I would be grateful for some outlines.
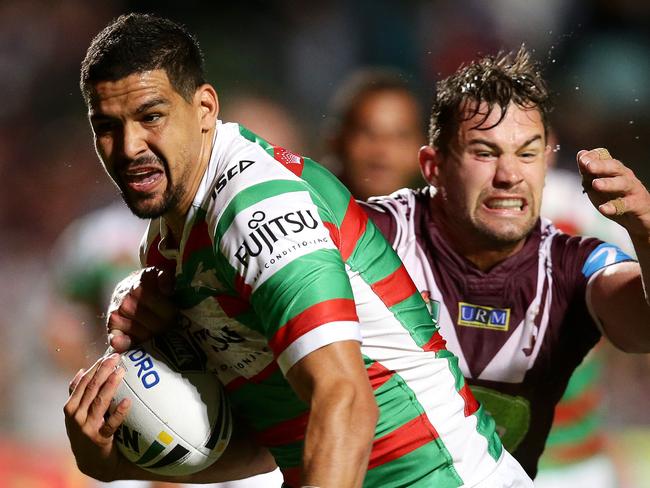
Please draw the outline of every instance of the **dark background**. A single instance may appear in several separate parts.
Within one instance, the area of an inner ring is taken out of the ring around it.
[[[43,250],[65,224],[81,211],[104,204],[115,195],[96,162],[78,88],[78,67],[90,39],[110,18],[128,11],[153,12],[184,22],[197,36],[206,55],[208,78],[217,88],[224,111],[235,94],[252,93],[273,97],[299,120],[308,155],[320,160],[322,128],[328,117],[328,100],[343,77],[362,65],[384,65],[400,68],[421,95],[423,106],[429,106],[435,81],[477,55],[515,49],[524,41],[543,64],[557,104],[552,121],[558,136],[560,166],[572,166],[577,149],[602,146],[635,169],[645,182],[650,176],[646,160],[650,102],[649,3],[641,1],[583,1],[553,0],[534,2],[515,0],[438,2],[369,0],[316,2],[269,1],[209,2],[186,0],[182,2],[132,1],[92,2],[69,0],[61,2],[3,0],[0,4],[0,179],[3,185],[0,218],[3,230],[0,247]]]

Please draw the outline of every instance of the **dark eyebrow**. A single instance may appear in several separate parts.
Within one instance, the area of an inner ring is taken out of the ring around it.
[[[479,138],[475,138],[468,141],[468,145],[477,144],[482,144],[489,147],[494,150],[498,151],[499,147],[492,142],[484,139]],[[526,147],[536,141],[542,139],[541,135],[537,134],[526,141],[517,149],[520,150],[525,147]]]
[[[135,110],[135,114],[139,115],[154,107],[158,105],[169,105],[169,101],[165,99],[161,98],[157,98],[146,102],[141,105]],[[100,113],[96,113],[92,110],[90,110],[89,117],[91,121],[96,121],[109,120],[113,118],[111,117]]]
[[[158,105],[169,105],[168,101],[162,98],[157,98],[146,102],[141,105],[135,110],[135,114],[138,115]]]
[[[468,141],[468,145],[481,144],[489,147],[494,150],[499,150],[498,146],[492,142],[487,140],[478,138],[475,138]]]

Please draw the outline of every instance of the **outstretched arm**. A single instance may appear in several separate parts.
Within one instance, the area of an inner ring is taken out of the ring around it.
[[[378,415],[378,409],[361,356],[359,343],[355,341],[336,342],[316,350],[299,361],[287,372],[287,378],[296,392],[310,405],[310,415],[307,427],[303,457],[303,484],[323,488],[353,488],[361,486],[366,472]]]
[[[70,388],[71,394],[64,408],[66,427],[72,450],[80,470],[85,474],[96,479],[107,482],[119,479],[127,479],[168,481],[182,483],[207,483],[239,479],[275,470],[275,463],[269,452],[256,444],[236,426],[226,450],[218,460],[203,471],[192,475],[179,477],[161,476],[142,469],[130,462],[119,453],[114,438],[114,434],[125,418],[130,406],[128,399],[123,400],[117,407],[114,412],[106,417],[111,401],[124,374],[123,370],[117,367],[119,360],[119,354],[113,354],[100,359],[87,371],[79,371],[71,383]]]
[[[592,280],[589,291],[591,307],[601,323],[605,334],[616,347],[628,352],[650,352],[650,299],[648,287],[650,283],[650,193],[631,170],[618,160],[612,158],[606,149],[601,148],[588,151],[580,151],[577,156],[578,166],[583,178],[583,184],[592,203],[605,216],[620,224],[627,230],[638,257],[638,263],[621,263],[605,269]]]

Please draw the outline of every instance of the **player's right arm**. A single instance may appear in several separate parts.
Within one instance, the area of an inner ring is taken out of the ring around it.
[[[580,151],[577,156],[578,166],[583,178],[585,189],[592,203],[602,214],[623,226],[627,231],[637,253],[638,263],[622,263],[611,266],[594,276],[590,283],[589,301],[594,313],[600,322],[604,333],[615,346],[627,352],[650,352],[650,292],[648,286],[650,282],[650,193],[632,171],[621,162],[612,158],[606,149],[600,148],[589,151]]]
[[[305,439],[303,458],[303,483],[310,486],[329,487],[360,487],[364,480],[378,416],[378,408],[370,386],[360,351],[360,344],[356,341],[344,341],[333,343],[318,349],[303,358],[288,371],[287,378],[296,392],[311,408]]]
[[[276,467],[273,459],[268,451],[251,441],[250,436],[242,436],[236,425],[226,451],[217,461],[203,471],[188,476],[176,477],[158,475],[142,469],[130,462],[120,454],[114,439],[114,434],[125,418],[130,406],[128,398],[123,400],[112,413],[108,413],[111,401],[124,374],[124,370],[117,367],[119,360],[118,353],[100,359],[87,371],[80,370],[70,384],[70,396],[64,407],[65,423],[72,450],[79,468],[83,473],[98,480],[108,482],[121,479],[164,481],[183,483],[208,483],[240,479],[272,471]]]

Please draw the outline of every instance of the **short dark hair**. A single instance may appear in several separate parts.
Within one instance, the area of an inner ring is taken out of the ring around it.
[[[90,103],[91,85],[99,81],[115,81],[135,73],[158,69],[164,69],[172,86],[184,99],[189,101],[197,88],[205,82],[203,57],[197,41],[184,26],[170,20],[146,14],[131,13],[116,18],[94,37],[81,64],[80,87],[86,104]]]
[[[481,127],[496,106],[500,106],[501,114],[499,119],[491,128],[499,124],[505,116],[508,106],[512,102],[523,108],[536,108],[540,112],[546,136],[548,135],[548,118],[551,107],[549,92],[538,63],[534,61],[524,45],[517,52],[499,53],[495,56],[486,56],[467,65],[463,65],[452,75],[438,82],[436,86],[436,95],[431,114],[429,133],[429,144],[445,153],[451,138],[462,121],[470,119],[479,113],[481,103],[485,102],[488,106],[488,111],[475,128]],[[468,107],[471,102],[471,113],[463,117],[464,110]]]
[[[420,106],[416,92],[409,84],[402,73],[394,69],[381,67],[372,67],[359,70],[351,74],[341,85],[332,98],[329,108],[331,116],[328,129],[330,133],[336,134],[348,127],[353,120],[359,107],[367,97],[382,92],[401,92],[413,98],[416,102],[416,106],[419,110]],[[422,116],[417,118],[422,125]]]

